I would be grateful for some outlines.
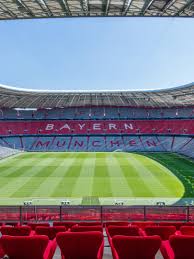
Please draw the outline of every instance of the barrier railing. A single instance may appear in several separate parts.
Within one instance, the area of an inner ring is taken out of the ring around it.
[[[111,221],[173,221],[194,221],[194,206],[40,206],[28,205],[26,206],[0,206],[0,222],[20,222],[21,224],[30,221],[38,222],[51,221],[98,221],[102,222]]]

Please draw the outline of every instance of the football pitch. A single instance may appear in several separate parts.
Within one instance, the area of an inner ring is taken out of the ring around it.
[[[89,153],[81,152],[48,153],[25,153],[4,159],[0,161],[0,204],[23,204],[24,201],[30,201],[34,204],[40,205],[45,204],[59,204],[63,201],[69,201],[71,205],[82,204],[90,205],[124,203],[124,205],[135,204],[153,204],[157,201],[164,201],[169,204],[175,203],[184,198],[193,198],[194,194],[194,162],[185,157],[170,153],[143,153],[139,154],[135,153],[113,152],[112,153],[94,152]]]

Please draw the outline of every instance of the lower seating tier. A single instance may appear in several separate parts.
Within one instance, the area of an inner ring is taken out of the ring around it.
[[[153,136],[155,135],[143,136],[132,135],[124,136],[108,135],[104,136],[100,135],[94,136],[40,136],[33,136],[11,137],[0,137],[0,145],[4,147],[29,151],[84,151],[103,151],[107,152],[112,151],[123,151],[129,152],[133,151],[172,152],[177,152],[182,153],[188,155],[194,155],[194,138],[186,136]]]

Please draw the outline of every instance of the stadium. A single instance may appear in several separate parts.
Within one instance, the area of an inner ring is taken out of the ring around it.
[[[35,212],[38,221],[57,219],[57,212],[50,212],[58,206],[64,210],[61,216],[66,220],[99,220],[99,207],[104,209],[103,216],[109,220],[164,220],[167,216],[171,220],[192,220],[192,207],[187,206],[193,204],[193,167],[194,147],[193,136],[194,132],[193,123],[194,116],[193,99],[193,92],[194,84],[184,86],[165,90],[146,91],[106,92],[79,92],[28,90],[4,86],[0,88],[1,123],[0,132],[1,154],[2,160],[0,165],[1,171],[1,205],[12,205],[13,211],[17,210],[17,205],[24,205],[23,209],[31,212],[22,216],[31,221],[35,220],[32,211],[34,207],[41,212]],[[9,214],[10,219],[14,220],[13,216]],[[173,212],[165,212],[170,208]],[[76,207],[80,213],[75,212]],[[14,212],[14,217],[19,217]],[[152,205],[147,207],[142,205]],[[150,208],[154,212],[149,212]]]
[[[193,259],[194,229],[194,82],[181,86],[151,90],[72,90],[30,89],[0,84],[0,259],[105,259]],[[166,1],[140,0],[118,1],[19,0],[0,2],[0,21],[48,18],[99,17],[128,17],[193,17],[193,1],[179,0]]]
[[[193,157],[193,115],[192,98],[193,84],[169,90],[138,92],[64,92],[51,92],[25,90],[2,86],[0,90],[1,100],[1,145],[8,153],[23,152],[1,163],[2,188],[1,193],[2,202],[20,204],[27,200],[40,204],[49,203],[59,204],[64,199],[75,205],[113,205],[118,202],[127,205],[146,205],[150,204],[155,205],[157,201],[169,204],[178,203],[182,205],[192,203],[193,194],[192,171],[193,163],[189,157]],[[47,186],[50,186],[50,192],[48,192]],[[9,179],[8,185],[4,180]],[[184,107],[179,105],[184,102]]]

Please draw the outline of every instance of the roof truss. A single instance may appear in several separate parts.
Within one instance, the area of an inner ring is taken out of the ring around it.
[[[100,17],[105,16],[174,16],[178,17],[181,16],[189,17],[193,17],[194,13],[194,0],[5,0],[0,0],[0,20],[17,19],[42,18],[65,17],[85,17],[89,16],[93,17],[100,16]]]
[[[190,85],[171,89],[152,91],[127,91],[119,92],[115,91],[109,92],[108,91],[102,92],[76,92],[50,91],[46,92],[21,89],[0,86],[0,108],[45,108],[85,106],[98,106],[102,105],[109,106],[130,106],[137,107],[141,106],[152,107],[165,107],[194,106],[194,84]]]

